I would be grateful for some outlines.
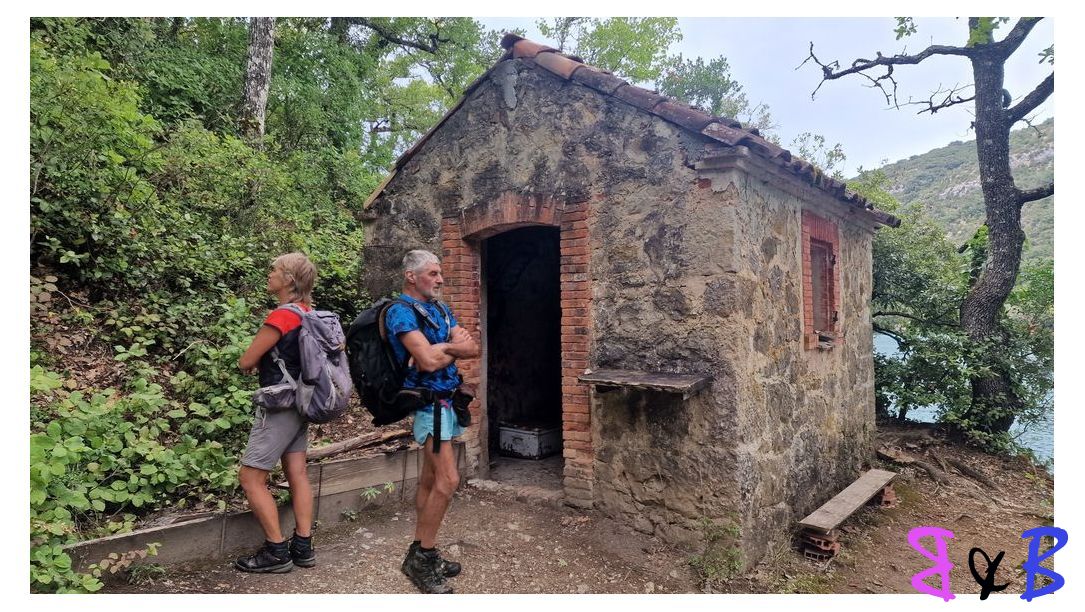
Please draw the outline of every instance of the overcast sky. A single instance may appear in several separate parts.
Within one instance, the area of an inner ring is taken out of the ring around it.
[[[689,58],[726,56],[733,76],[742,84],[751,103],[763,102],[770,107],[782,145],[789,148],[796,134],[807,131],[823,134],[830,143],[841,143],[847,156],[844,172],[849,177],[858,166],[870,168],[928,151],[956,140],[966,140],[975,137],[969,128],[971,103],[958,106],[934,114],[917,115],[918,106],[902,106],[901,110],[889,109],[880,91],[865,86],[865,80],[855,76],[825,83],[812,101],[810,95],[819,84],[821,72],[812,62],[796,70],[807,56],[812,41],[817,57],[825,63],[838,59],[845,66],[858,57],[873,57],[877,50],[887,56],[904,50],[915,53],[932,43],[962,45],[967,39],[967,20],[946,18],[917,18],[918,33],[900,41],[895,40],[893,17],[873,18],[735,18],[684,18],[679,21],[684,38],[671,49]],[[972,82],[970,63],[964,57],[936,57],[917,65],[896,68],[899,100],[927,99],[939,86],[967,85]],[[1051,72],[1052,66],[1038,63],[1038,53],[1054,41],[1052,19],[1041,21],[1007,66],[1006,87],[1016,99],[1025,95]],[[539,34],[534,18],[478,18],[491,29],[523,28],[534,41],[557,44]],[[1035,113],[1041,120],[1054,115],[1054,95]],[[999,39],[1013,23],[1003,26]]]

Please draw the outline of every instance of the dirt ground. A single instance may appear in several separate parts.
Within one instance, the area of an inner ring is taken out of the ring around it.
[[[450,581],[458,593],[674,593],[698,590],[683,554],[652,538],[629,530],[596,514],[518,501],[507,493],[486,491],[465,485],[457,492],[439,536],[445,556],[463,563],[463,573]],[[415,593],[415,588],[398,568],[413,534],[413,504],[403,502],[368,511],[355,522],[340,523],[314,534],[318,563],[314,568],[297,568],[283,575],[253,575],[233,570],[230,559],[214,559],[194,566],[170,568],[166,576],[146,585],[111,585],[102,592],[116,593]]]
[[[1025,575],[1020,566],[1028,554],[1027,541],[1021,538],[1023,532],[1034,527],[1053,524],[1054,481],[1043,469],[1032,466],[1027,460],[994,457],[944,440],[935,429],[928,427],[903,428],[881,424],[878,443],[881,449],[915,458],[940,470],[940,457],[950,469],[944,473],[947,482],[939,485],[924,470],[883,460],[874,466],[898,472],[893,486],[900,502],[889,508],[866,507],[853,514],[839,529],[841,553],[823,563],[808,561],[787,546],[778,545],[756,568],[745,576],[730,582],[722,590],[726,592],[789,593],[917,593],[911,585],[913,575],[930,567],[932,563],[909,546],[908,531],[918,526],[936,526],[953,531],[954,537],[948,541],[948,555],[954,566],[950,574],[951,592],[956,594],[981,592],[969,569],[969,550],[979,547],[993,560],[1001,550],[1006,553],[998,567],[995,583],[1009,585],[1002,593],[1022,593],[1025,587]],[[951,459],[959,460],[986,477],[993,488],[953,471]],[[987,574],[987,564],[978,553],[974,561],[981,576]],[[928,578],[926,582],[935,588],[941,587],[939,578]],[[933,553],[934,545],[929,537],[922,541]]]
[[[952,562],[951,589],[954,593],[979,593],[968,567],[969,550],[978,546],[992,558],[1005,551],[995,582],[1010,584],[1004,593],[1021,593],[1025,583],[1020,565],[1027,555],[1027,543],[1020,535],[1029,528],[1052,524],[1053,481],[1045,472],[1022,459],[995,458],[945,441],[935,430],[883,426],[878,440],[879,448],[890,455],[946,467],[941,485],[917,465],[878,460],[873,466],[898,472],[894,485],[899,501],[893,508],[869,506],[858,511],[839,528],[840,554],[824,563],[806,560],[785,541],[775,542],[763,560],[741,576],[703,578],[688,563],[697,550],[680,550],[593,512],[525,499],[514,487],[493,487],[487,482],[463,485],[455,496],[439,537],[445,555],[464,564],[463,574],[450,581],[458,593],[913,593],[911,577],[931,564],[907,544],[907,531],[918,526],[938,526],[955,532],[948,548]],[[355,521],[325,527],[315,534],[319,565],[282,575],[250,575],[233,570],[230,559],[216,559],[142,575],[142,584],[115,583],[104,590],[113,593],[413,593],[415,589],[398,568],[413,531],[413,505],[408,499],[361,513]],[[988,484],[953,471],[952,459],[960,460],[986,477]],[[556,462],[537,471],[543,486],[553,486]],[[513,479],[522,468],[503,464],[494,472]],[[977,555],[977,570],[985,575],[986,563]],[[939,587],[937,578],[927,582]]]

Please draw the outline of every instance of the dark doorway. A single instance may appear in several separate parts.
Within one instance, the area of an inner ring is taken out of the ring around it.
[[[486,240],[483,256],[486,298],[486,383],[491,475],[494,479],[522,481],[526,478],[532,481],[523,483],[559,488],[562,462],[561,417],[561,330],[559,229],[552,227],[527,227],[502,233]]]

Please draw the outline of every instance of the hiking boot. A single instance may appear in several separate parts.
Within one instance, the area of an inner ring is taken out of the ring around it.
[[[238,558],[234,564],[235,568],[242,571],[256,573],[287,573],[295,566],[291,558],[287,542],[275,543],[265,541],[264,545],[253,554],[249,556]]]
[[[438,557],[435,550],[427,553],[423,552],[419,549],[415,549],[408,552],[401,567],[403,571],[423,594],[448,594],[453,592],[452,587],[446,583],[444,577],[437,570]]]
[[[438,559],[437,566],[440,572],[444,577],[449,578],[454,577],[460,574],[462,567],[460,563],[454,561],[450,561],[442,558],[438,550],[437,555]],[[408,554],[420,548],[420,544],[412,543],[409,548]]]
[[[311,537],[302,538],[295,532],[290,540],[289,553],[294,565],[301,567],[313,567],[316,563],[315,554]]]

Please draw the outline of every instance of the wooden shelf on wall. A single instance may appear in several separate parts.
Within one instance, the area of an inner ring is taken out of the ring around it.
[[[642,389],[681,394],[684,399],[706,387],[711,380],[711,376],[700,374],[679,374],[655,372],[645,372],[611,369],[587,370],[578,378],[580,382],[599,387],[616,387]]]

